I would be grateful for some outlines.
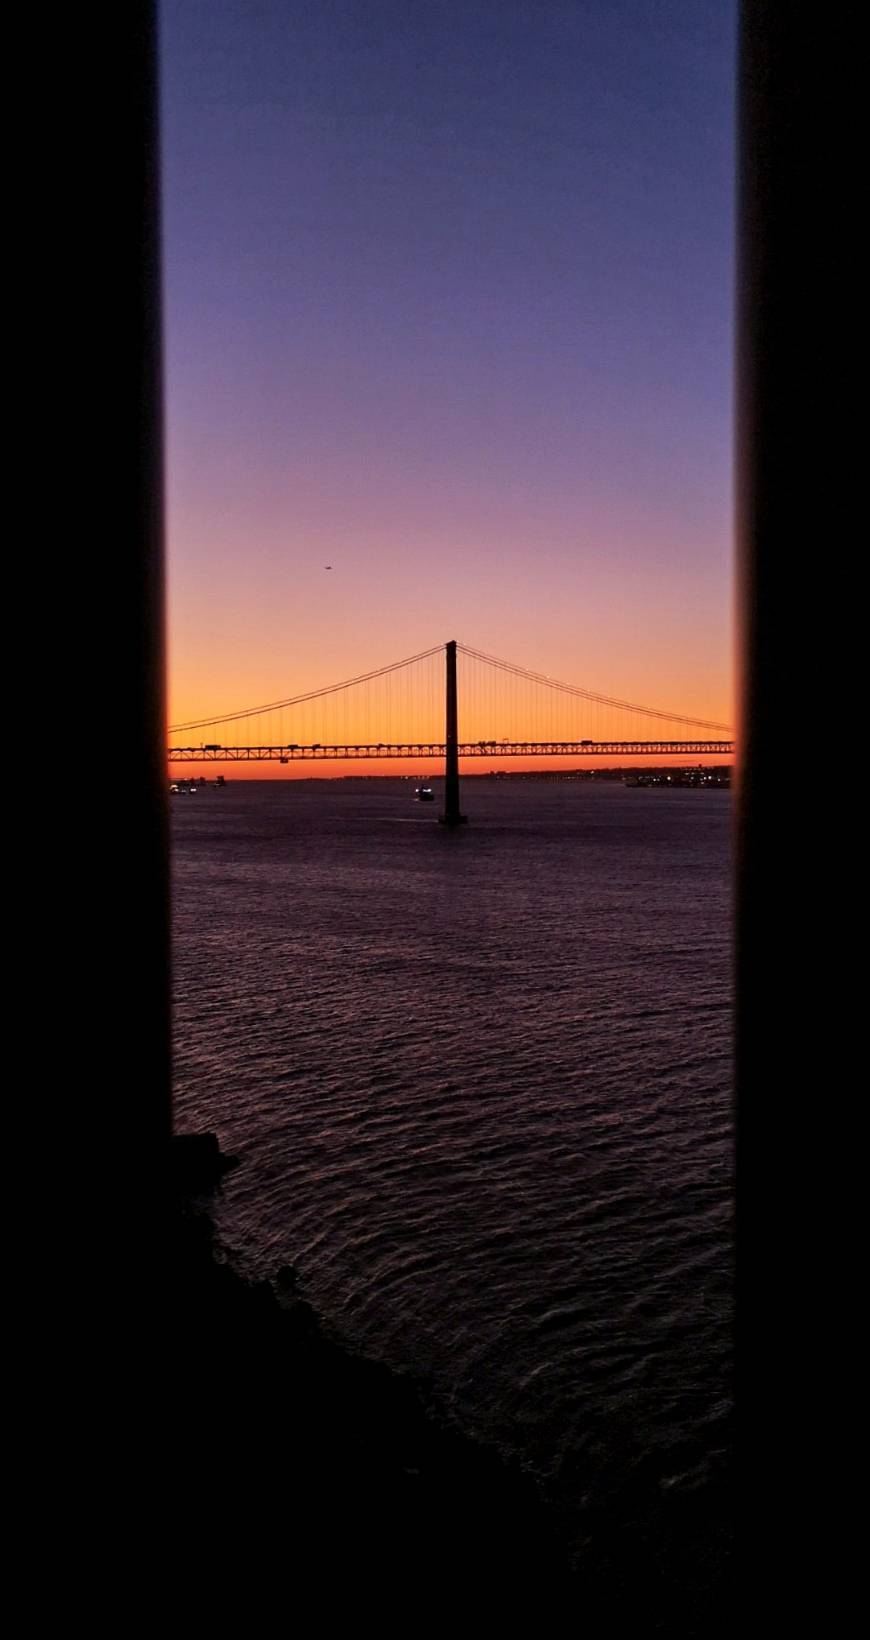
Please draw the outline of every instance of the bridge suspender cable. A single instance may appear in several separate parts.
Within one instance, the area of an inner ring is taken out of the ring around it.
[[[427,650],[353,678],[293,697],[259,706],[246,708],[203,719],[189,721],[169,727],[170,734],[227,723],[302,704],[381,677],[426,659],[437,653],[443,653],[443,645],[437,644]]]
[[[580,686],[565,683],[548,676],[536,673],[510,662],[505,661],[459,643],[458,650],[469,657],[531,682],[597,703],[658,719],[704,728],[722,730],[731,735],[730,725],[690,717],[677,713],[643,706],[600,694]]]
[[[608,696],[578,685],[566,683],[462,644],[457,643],[457,650],[468,658],[498,670],[507,675],[576,698],[661,721],[724,732],[730,736],[732,732],[729,725],[647,706]],[[383,677],[444,652],[440,644],[414,655],[346,680],[277,701],[172,725],[169,734],[177,734],[239,721],[267,713],[305,704]]]

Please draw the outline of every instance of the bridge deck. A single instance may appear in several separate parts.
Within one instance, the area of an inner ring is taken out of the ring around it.
[[[427,759],[444,759],[446,750],[444,743],[404,743],[314,745],[223,746],[214,744],[168,748],[169,762],[352,761],[356,760]],[[735,744],[733,740],[584,741],[577,742],[553,741],[494,742],[488,741],[459,744],[459,758],[642,756],[733,755]]]

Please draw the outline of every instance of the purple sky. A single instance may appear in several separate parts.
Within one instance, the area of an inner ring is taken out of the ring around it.
[[[279,697],[455,637],[573,682],[710,717],[731,716],[731,380],[735,5],[729,0],[231,0],[165,0],[162,7],[169,484],[171,694],[173,718]]]

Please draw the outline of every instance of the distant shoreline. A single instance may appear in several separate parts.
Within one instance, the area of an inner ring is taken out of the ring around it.
[[[638,778],[644,781],[668,781],[677,786],[688,776],[712,775],[732,777],[735,764],[686,764],[677,766],[611,766],[574,770],[504,770],[461,772],[462,781],[580,782],[621,781]],[[225,785],[250,784],[326,783],[340,785],[351,783],[414,782],[422,778],[419,773],[365,774],[288,776],[289,775],[225,776]],[[443,773],[426,773],[425,778],[429,785],[443,779]],[[214,779],[205,778],[208,785],[215,785]],[[199,777],[179,777],[195,782]],[[728,789],[728,784],[724,784],[712,789]]]

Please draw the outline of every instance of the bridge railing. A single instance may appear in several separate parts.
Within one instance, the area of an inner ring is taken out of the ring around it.
[[[445,759],[446,745],[442,742],[405,742],[384,743],[295,744],[283,745],[209,745],[169,747],[167,757],[169,762],[294,762]],[[508,741],[485,740],[459,743],[459,759],[530,757],[568,757],[575,758],[605,756],[657,757],[666,756],[731,756],[735,748],[733,740],[661,740],[562,741]]]

